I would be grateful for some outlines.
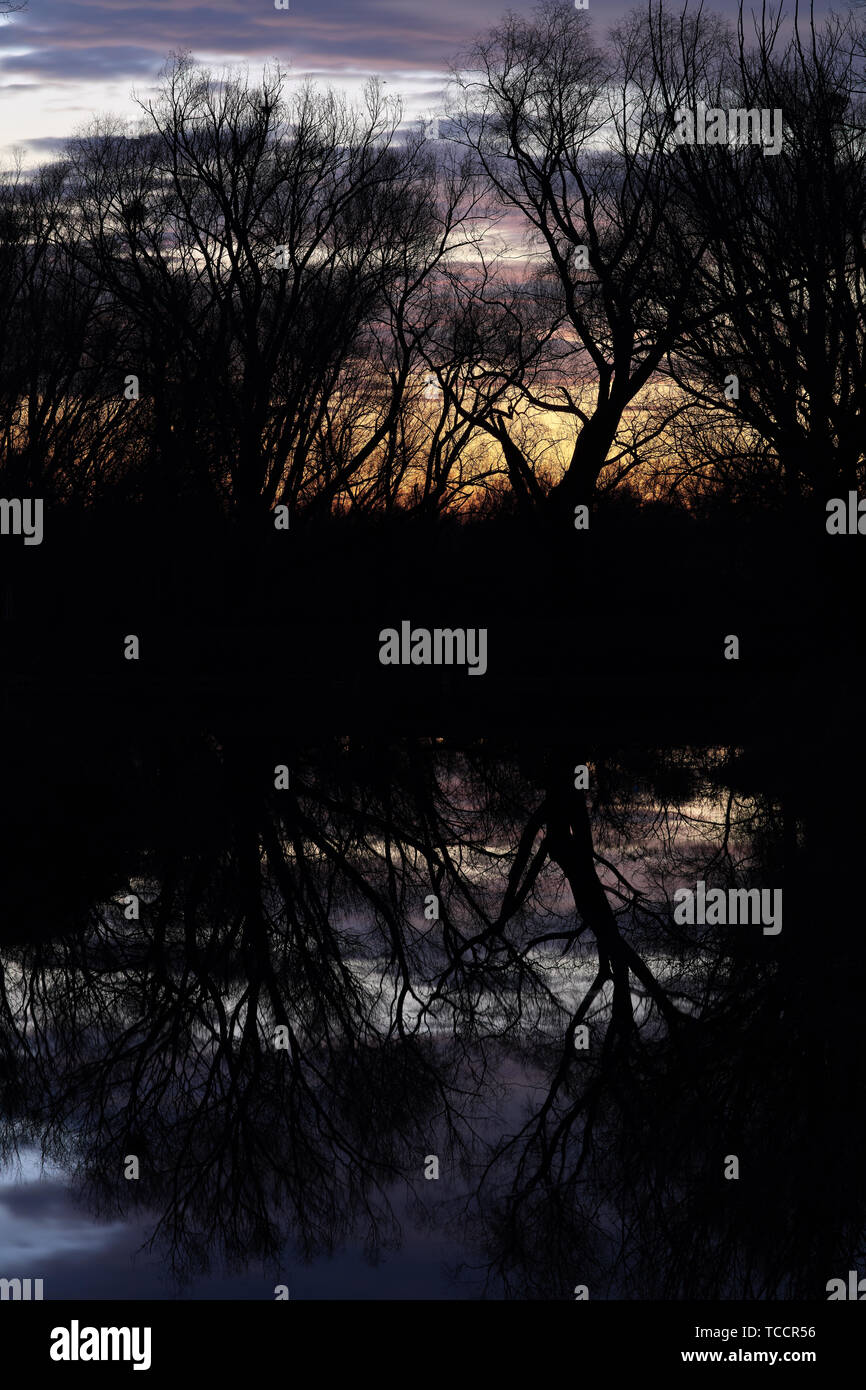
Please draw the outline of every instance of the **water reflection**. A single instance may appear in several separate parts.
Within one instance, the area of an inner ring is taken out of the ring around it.
[[[87,746],[64,758],[65,783],[94,789],[75,800],[46,771],[38,804],[23,790],[3,840],[3,993],[0,1002],[1,1161],[35,1148],[56,1168],[87,1219],[140,1229],[148,1256],[194,1293],[209,1271],[274,1283],[288,1256],[308,1262],[348,1247],[373,1261],[407,1241],[420,1262],[416,1296],[439,1291],[444,1254],[464,1295],[570,1298],[584,1284],[591,1298],[823,1297],[826,1280],[852,1264],[863,1239],[863,1053],[855,995],[863,948],[845,873],[859,835],[840,793],[857,769],[822,763],[820,794],[771,748],[626,750],[516,743],[341,739],[291,750],[274,740],[235,742],[209,735],[164,747]],[[701,881],[709,888],[774,888],[784,892],[784,930],[766,935],[759,924],[678,923],[674,892]],[[342,1296],[346,1264],[332,1266],[320,1292]],[[133,1154],[141,1177],[123,1177]]]

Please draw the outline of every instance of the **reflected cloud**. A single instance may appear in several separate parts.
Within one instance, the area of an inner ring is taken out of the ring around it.
[[[761,790],[742,751],[687,749],[641,755],[514,746],[341,740],[295,751],[289,791],[275,792],[256,770],[275,766],[274,747],[209,738],[173,762],[170,785],[158,774],[159,752],[134,762],[153,771],[127,794],[135,817],[101,856],[78,868],[79,915],[47,896],[38,936],[20,929],[5,944],[0,1046],[7,1103],[0,1152],[37,1140],[54,1165],[45,1179],[0,1189],[2,1218],[16,1249],[38,1228],[43,1256],[130,1242],[133,1228],[181,1289],[291,1260],[328,1261],[346,1247],[375,1262],[426,1240],[446,1251],[459,1289],[526,1297],[561,1297],[580,1269],[598,1297],[819,1297],[826,1263],[845,1259],[866,1211],[847,1111],[866,1064],[845,1012],[816,1024],[811,991],[832,991],[836,956],[812,962],[805,997],[802,957],[825,853],[837,853],[841,829],[825,811],[816,820],[765,767]],[[770,941],[755,926],[678,926],[672,912],[674,886],[697,872],[709,885],[781,883],[787,895],[784,933]],[[722,1162],[739,1154],[744,1181],[726,1186]],[[161,801],[168,784],[185,811],[171,819]],[[835,1182],[814,1188],[818,1149]],[[590,791],[574,789],[575,762],[590,767]],[[2,878],[13,899],[25,899],[10,862]],[[848,968],[860,948],[836,938]],[[791,1136],[783,1169],[774,1135]],[[88,909],[83,874],[100,886]],[[70,1199],[102,1226],[71,1216]],[[124,1177],[132,1154],[141,1176]]]

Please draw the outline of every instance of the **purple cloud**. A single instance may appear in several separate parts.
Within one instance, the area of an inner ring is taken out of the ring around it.
[[[480,30],[495,22],[507,4],[502,0],[398,0],[292,0],[289,11],[275,11],[272,0],[194,0],[180,7],[169,0],[105,0],[30,0],[29,7],[0,29],[0,75],[28,76],[34,79],[76,81],[135,79],[155,75],[170,51],[185,50],[212,58],[261,60],[276,57],[297,69],[388,73],[398,69],[428,73],[446,70],[450,58]]]

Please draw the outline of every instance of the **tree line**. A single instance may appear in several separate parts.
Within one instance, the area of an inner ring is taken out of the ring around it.
[[[528,15],[510,14],[456,63],[436,140],[405,120],[399,103],[371,81],[360,105],[269,68],[260,76],[209,73],[187,56],[173,56],[135,127],[99,119],[52,164],[7,172],[0,187],[0,492],[84,508],[139,502],[164,510],[180,502],[247,519],[286,505],[292,514],[457,512],[507,506],[527,514],[572,511],[618,489],[693,504],[709,494],[768,507],[856,490],[864,468],[866,228],[863,101],[865,30],[856,15],[792,22],[778,9],[753,26],[651,2],[599,39],[588,15],[562,0],[549,0]],[[777,155],[754,144],[688,144],[676,140],[676,112],[707,108],[781,111],[783,136]]]

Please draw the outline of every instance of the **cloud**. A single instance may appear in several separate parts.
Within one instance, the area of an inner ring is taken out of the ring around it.
[[[43,136],[41,137],[30,137],[26,142],[27,146],[38,151],[43,150],[49,153],[65,151],[69,143],[70,137],[66,136]]]
[[[90,110],[137,116],[130,90],[147,93],[171,53],[187,52],[214,68],[247,61],[253,73],[265,62],[276,59],[298,80],[307,74],[356,94],[364,78],[376,73],[388,82],[387,90],[404,96],[410,117],[439,106],[450,63],[468,48],[474,36],[495,25],[514,0],[323,0],[290,0],[290,10],[275,10],[272,0],[121,0],[30,0],[28,7],[0,25],[0,87],[5,130],[26,144],[59,131],[71,134]],[[633,0],[592,0],[594,25],[601,31],[632,7]],[[720,0],[730,13],[734,0]]]
[[[123,1228],[121,1223],[97,1223],[76,1209],[68,1189],[59,1178],[43,1178],[36,1181],[4,1183],[0,1187],[0,1245],[4,1259],[4,1276],[44,1278],[51,1260],[71,1257],[80,1261],[81,1256],[94,1253],[119,1234]]]
[[[153,58],[135,46],[90,47],[74,52],[53,47],[48,49],[2,57],[2,73],[25,74],[34,79],[34,83],[20,85],[40,85],[66,83],[72,80],[87,81],[125,77],[150,76],[153,69]]]
[[[33,0],[26,9],[0,25],[0,73],[26,74],[36,80],[91,81],[95,79],[119,81],[154,75],[171,51],[183,50],[221,60],[280,58],[294,68],[335,73],[350,69],[387,75],[394,71],[444,73],[451,59],[468,45],[474,35],[497,23],[510,0],[317,0],[290,0],[290,10],[274,10],[273,0],[188,0],[181,6],[174,0]],[[631,7],[631,0],[593,0],[593,18],[602,29]],[[732,13],[734,0],[722,0],[722,7]]]
[[[185,50],[227,60],[280,58],[295,67],[335,73],[348,68],[386,74],[396,69],[444,72],[453,53],[476,31],[495,21],[504,6],[500,0],[443,0],[432,6],[425,0],[290,0],[291,10],[277,11],[270,0],[193,0],[180,8],[171,0],[113,0],[112,4],[83,0],[38,0],[0,29],[0,71],[44,80],[85,81],[101,78],[115,81],[155,74],[170,51]]]

